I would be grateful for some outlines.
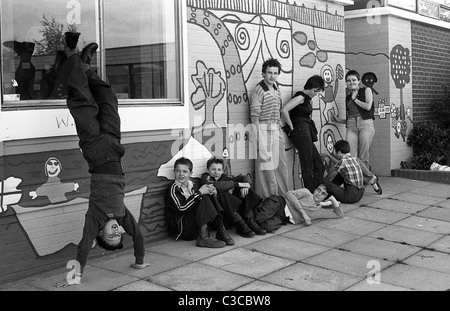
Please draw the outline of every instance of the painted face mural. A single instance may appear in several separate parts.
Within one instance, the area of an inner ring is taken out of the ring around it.
[[[333,137],[330,134],[327,138],[327,150],[331,153],[333,153],[334,145]]]
[[[323,67],[321,75],[323,78],[326,84],[328,85],[332,83],[334,78],[333,69],[328,65],[327,65]]]
[[[61,162],[56,158],[52,158],[54,157],[47,159],[45,170],[47,176],[50,177],[57,177],[60,173],[62,170]]]

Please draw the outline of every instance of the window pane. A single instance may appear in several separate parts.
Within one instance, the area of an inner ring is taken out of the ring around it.
[[[64,36],[65,31],[76,31],[81,33],[78,44],[80,50],[88,43],[96,40],[97,36],[96,13],[95,1],[89,0],[69,0],[65,1],[45,0],[2,0],[1,21],[2,54],[3,92],[5,102],[30,100],[57,99],[66,97],[66,87],[56,79],[55,70],[56,63],[63,61],[65,57],[64,48],[65,43]],[[92,65],[95,69],[96,64],[95,59]]]
[[[139,99],[163,99],[180,100],[180,78],[178,57],[179,53],[177,43],[177,19],[176,6],[178,1],[158,0],[136,0],[132,2],[120,0],[108,0],[104,2],[105,12],[105,33],[106,73],[109,83],[113,85],[120,98]]]

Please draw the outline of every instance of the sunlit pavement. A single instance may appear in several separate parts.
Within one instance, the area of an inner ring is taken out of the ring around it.
[[[344,219],[333,218],[314,220],[312,226],[294,225],[283,226],[276,233],[247,239],[238,236],[233,229],[229,230],[237,245],[218,249],[197,248],[194,242],[167,240],[147,245],[146,260],[152,265],[144,270],[134,270],[130,266],[134,259],[131,251],[108,254],[99,259],[90,259],[85,269],[81,285],[60,289],[52,285],[66,278],[67,272],[64,268],[0,286],[0,291],[304,291],[445,291],[450,289],[450,185],[396,178],[380,177],[380,183],[383,189],[383,195],[379,196],[369,187],[363,200],[356,205],[342,205],[345,215]]]

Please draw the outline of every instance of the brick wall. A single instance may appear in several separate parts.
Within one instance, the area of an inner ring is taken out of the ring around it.
[[[434,100],[438,98],[443,94],[442,85],[450,86],[450,30],[412,21],[412,64],[413,86],[414,122],[423,122],[433,120],[433,115],[431,110],[431,106]]]

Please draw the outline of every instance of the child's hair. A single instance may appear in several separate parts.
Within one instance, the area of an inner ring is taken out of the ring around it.
[[[106,242],[105,241],[101,236],[97,236],[96,239],[98,246],[108,251],[112,251],[119,250],[123,249],[124,245],[123,244],[124,237],[122,234],[121,238],[120,243],[116,245],[111,245]]]
[[[320,76],[318,75],[314,75],[308,79],[304,87],[305,90],[320,89],[322,92],[325,88],[325,83],[324,79]]]
[[[341,140],[337,142],[334,147],[337,153],[338,152],[342,152],[340,153],[346,154],[350,153],[351,149],[350,144],[347,142],[349,141]]]
[[[279,70],[279,74],[281,71],[281,63],[276,59],[270,59],[265,62],[264,63],[262,67],[262,72],[265,73],[269,67],[277,67]]]
[[[193,171],[193,165],[192,161],[186,158],[182,157],[177,160],[176,161],[174,165],[174,171],[178,165],[184,165],[188,167],[191,172]]]
[[[209,169],[210,168],[212,164],[221,164],[223,168],[224,164],[224,161],[221,159],[219,159],[215,157],[212,158],[207,161],[207,169]]]
[[[355,76],[358,80],[362,80],[361,79],[359,72],[358,72],[355,70],[350,70],[346,75],[345,79],[348,80],[346,79],[350,76]]]

